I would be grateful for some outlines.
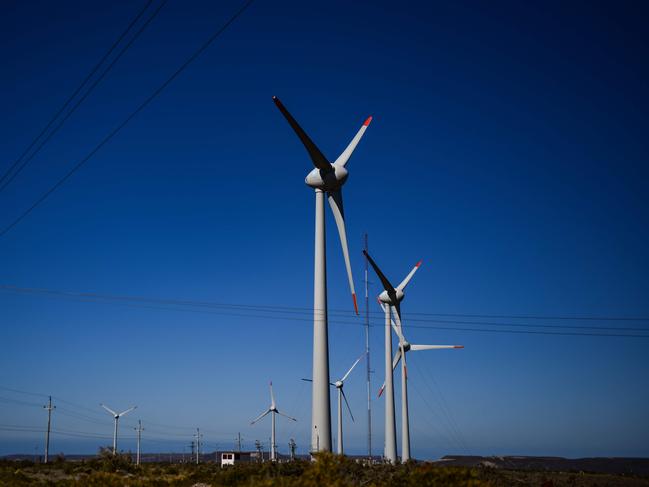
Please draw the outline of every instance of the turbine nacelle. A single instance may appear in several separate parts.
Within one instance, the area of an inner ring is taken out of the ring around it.
[[[324,170],[316,167],[305,177],[305,183],[312,188],[327,191],[334,191],[340,188],[345,182],[348,176],[348,171],[342,166],[331,164],[331,170]]]
[[[341,380],[337,380],[339,381],[336,381],[333,385],[337,388],[339,389],[343,387],[343,382]]]
[[[398,288],[394,290],[394,293],[390,293],[386,290],[385,290],[379,294],[378,299],[383,303],[387,304],[391,306],[395,306],[402,301],[404,297],[404,292]]]

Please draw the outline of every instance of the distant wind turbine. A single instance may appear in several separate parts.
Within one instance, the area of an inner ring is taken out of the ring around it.
[[[272,380],[270,383],[270,388],[271,404],[269,408],[252,421],[250,424],[253,425],[268,414],[272,412],[271,421],[271,435],[270,460],[275,462],[276,458],[275,423],[275,415],[278,414],[287,418],[293,421],[297,421],[296,419],[285,414],[279,411],[276,406],[272,385]]]
[[[343,377],[334,383],[330,383],[331,386],[336,387],[338,394],[337,408],[338,424],[337,453],[341,455],[344,454],[343,445],[343,427],[342,400],[344,400],[352,420],[354,421],[353,413],[343,390],[344,382],[355,367],[365,355],[364,351],[361,355],[353,364]],[[311,379],[301,379],[305,381],[311,382]]]
[[[352,421],[354,421],[353,415],[343,389],[344,382],[347,378],[354,368],[365,355],[364,351],[361,355],[353,364],[343,377],[334,383],[334,385],[338,391],[338,430],[337,453],[341,455],[344,455],[343,446],[343,425],[342,402],[342,398],[344,400],[349,412]]]
[[[116,448],[117,444],[116,445],[117,438],[118,422],[120,418],[129,412],[137,408],[137,406],[133,406],[126,410],[120,413],[117,413],[103,404],[99,405],[112,415],[114,419],[114,424],[113,447],[113,455],[115,455],[117,450]]]

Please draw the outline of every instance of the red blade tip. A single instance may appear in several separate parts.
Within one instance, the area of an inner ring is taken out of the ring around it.
[[[356,294],[354,293],[352,293],[353,302],[356,315],[359,315],[359,310],[358,310]]]
[[[363,125],[367,127],[370,123],[371,122],[373,117],[371,116],[369,116],[365,121]]]
[[[462,349],[465,347],[462,345],[457,345],[455,346],[454,347],[454,348],[458,349]]]
[[[424,260],[420,260],[416,265],[416,266],[418,269],[421,265],[423,261]]]

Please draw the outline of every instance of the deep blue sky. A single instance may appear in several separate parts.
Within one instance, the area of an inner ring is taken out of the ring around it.
[[[630,338],[486,333],[408,327],[408,313],[649,317],[648,64],[647,6],[637,3],[521,2],[445,3],[273,2],[258,0],[218,41],[78,173],[0,241],[0,283],[14,286],[309,309],[312,299],[313,194],[302,182],[312,163],[270,99],[277,94],[329,158],[334,159],[370,114],[375,118],[349,164],[345,203],[356,288],[362,289],[361,235],[368,231],[371,252],[389,277],[398,282],[418,259],[425,260],[402,304],[410,342],[465,344],[465,350],[410,354],[412,454],[427,459],[448,453],[649,456],[648,338]],[[123,436],[138,417],[150,428],[146,450],[181,449],[191,441],[192,428],[203,427],[208,448],[230,446],[239,430],[247,447],[270,436],[268,421],[251,427],[247,423],[268,406],[267,381],[274,380],[279,408],[299,419],[297,425],[278,420],[278,443],[282,452],[292,434],[302,453],[309,447],[310,387],[299,379],[310,374],[312,329],[306,312],[299,320],[176,311],[87,302],[2,291],[1,295],[0,386],[55,396],[74,404],[58,403],[54,428],[110,436],[112,420],[97,407],[100,401],[120,410],[137,403],[140,409],[124,419]],[[133,17],[143,2],[3,2],[0,27],[2,53],[0,171],[9,167]],[[0,196],[0,224],[7,225],[119,123],[239,6],[238,2],[171,1],[53,140]],[[42,450],[41,434],[7,431],[6,425],[44,427],[43,398],[1,390],[0,453]],[[331,376],[341,375],[362,350],[365,339],[360,325],[330,324]],[[331,309],[352,310],[333,219],[328,215],[329,296]],[[365,453],[364,369],[351,375],[346,387],[357,421],[346,425],[349,452]],[[52,451],[90,452],[110,440],[54,435]],[[372,315],[373,390],[383,381],[381,318]],[[374,453],[383,447],[383,401],[374,399]],[[645,327],[649,322],[588,322],[576,325]],[[544,320],[541,324],[572,325],[576,322]],[[134,441],[126,438],[120,446],[133,449]],[[454,419],[443,413],[443,400]]]

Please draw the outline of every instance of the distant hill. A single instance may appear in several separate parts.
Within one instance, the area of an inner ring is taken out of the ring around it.
[[[600,457],[571,459],[559,457],[509,456],[464,456],[448,455],[435,462],[447,465],[474,467],[480,466],[514,470],[526,470],[564,472],[584,472],[649,476],[649,458]]]

